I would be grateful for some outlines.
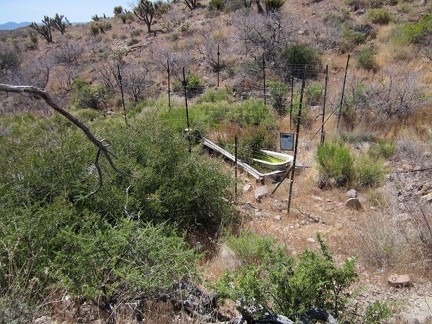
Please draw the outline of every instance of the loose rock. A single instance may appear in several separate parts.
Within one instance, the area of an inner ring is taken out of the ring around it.
[[[412,285],[411,279],[410,279],[409,275],[406,274],[402,275],[393,274],[388,277],[388,284],[393,287],[398,288],[407,287],[411,287]]]
[[[360,202],[358,198],[351,198],[347,200],[345,204],[346,207],[352,209],[359,210],[363,208],[361,203]]]

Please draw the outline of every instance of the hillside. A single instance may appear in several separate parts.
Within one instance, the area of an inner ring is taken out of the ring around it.
[[[63,34],[53,29],[51,43],[30,27],[0,32],[0,84],[44,88],[57,104],[90,128],[116,165],[99,160],[102,154],[68,121],[54,113],[45,100],[37,95],[0,92],[2,190],[0,200],[5,211],[1,232],[17,235],[0,239],[5,248],[0,264],[0,306],[9,311],[0,312],[0,318],[47,323],[97,322],[204,323],[207,319],[177,311],[177,305],[148,301],[140,289],[154,290],[189,271],[204,279],[202,285],[216,282],[226,270],[238,269],[246,262],[235,252],[227,237],[250,233],[272,238],[293,258],[307,249],[317,250],[317,232],[323,236],[338,265],[355,258],[359,280],[347,290],[354,298],[348,308],[351,322],[367,322],[363,311],[376,300],[386,302],[392,313],[385,323],[431,323],[431,302],[432,134],[432,4],[426,1],[287,0],[279,11],[260,14],[255,1],[201,1],[193,11],[182,2],[165,3],[149,27],[130,12],[123,11],[106,18],[93,17],[92,23],[68,26]],[[233,184],[234,166],[193,141],[198,133],[233,153],[236,134],[240,159],[251,162],[253,149],[280,150],[279,134],[298,132],[297,168],[290,196],[290,174],[257,181],[241,168]],[[414,286],[395,289],[386,282],[391,274],[408,274]],[[115,257],[90,257],[90,251],[108,250],[127,241],[129,245]],[[153,262],[162,266],[156,270],[145,269],[146,245],[158,251],[157,244],[163,245]],[[13,313],[15,298],[22,292],[37,301],[38,305],[24,304],[21,312]],[[150,289],[137,279],[144,268],[149,277],[167,271],[167,278],[154,278]],[[162,227],[143,226],[130,243],[133,226],[127,221],[154,221]],[[196,261],[184,242],[207,254],[198,262],[197,275],[189,268]],[[227,302],[218,310],[228,319],[238,315],[233,302]],[[179,228],[179,239],[171,241],[165,225],[172,223]],[[59,250],[45,256],[42,252],[54,244]],[[37,223],[48,228],[45,235],[33,228]],[[34,249],[28,248],[38,239],[46,242]],[[359,209],[346,204],[350,199],[360,203]],[[69,259],[68,254],[83,255],[80,261]],[[77,261],[89,266],[78,272]],[[123,258],[133,260],[117,269]],[[39,222],[26,222],[26,217],[35,217]],[[75,252],[63,252],[62,244]],[[77,278],[86,282],[75,287]]]

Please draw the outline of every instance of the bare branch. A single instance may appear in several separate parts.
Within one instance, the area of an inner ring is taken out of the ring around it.
[[[102,174],[100,171],[99,160],[100,152],[102,152],[112,168],[116,171],[126,176],[133,177],[133,176],[117,168],[112,159],[110,155],[115,156],[109,149],[110,143],[104,139],[100,140],[96,139],[96,138],[89,129],[89,128],[82,123],[75,117],[71,114],[56,104],[50,95],[44,90],[31,86],[16,86],[4,84],[0,84],[0,91],[6,92],[19,93],[27,93],[39,96],[53,109],[65,117],[83,131],[89,140],[98,148],[98,152],[96,156],[95,163],[99,176],[99,186],[103,185],[102,184]],[[96,192],[99,188],[92,193],[92,194]],[[104,144],[105,141],[108,144]]]

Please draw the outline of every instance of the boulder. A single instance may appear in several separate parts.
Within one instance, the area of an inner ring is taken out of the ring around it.
[[[398,288],[407,287],[411,287],[412,285],[411,279],[410,279],[409,275],[405,274],[401,275],[395,274],[391,274],[388,278],[388,284],[392,287]]]
[[[352,209],[359,210],[363,208],[361,203],[360,202],[358,198],[351,198],[346,201],[345,206],[350,209]]]
[[[262,186],[255,188],[255,198],[257,202],[261,202],[262,199],[267,197],[268,196],[268,192],[267,187],[263,186]]]
[[[351,190],[347,191],[346,196],[348,196],[350,198],[357,198],[357,193],[355,189],[349,189]]]

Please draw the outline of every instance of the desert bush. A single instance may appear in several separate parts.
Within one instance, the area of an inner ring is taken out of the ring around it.
[[[392,142],[388,143],[384,140],[381,140],[377,143],[373,143],[368,153],[370,156],[376,159],[383,158],[383,159],[387,159],[393,156],[395,152],[396,148],[396,145]]]
[[[288,93],[288,87],[285,83],[281,82],[267,82],[266,86],[269,88],[270,101],[273,107],[278,113],[280,115],[284,115],[286,112],[286,104],[285,100]]]
[[[239,301],[242,307],[254,307],[258,314],[266,312],[282,314],[291,318],[295,318],[303,312],[311,308],[321,308],[334,311],[337,315],[344,311],[349,299],[347,292],[352,283],[356,280],[357,276],[355,269],[355,259],[344,261],[342,266],[338,267],[326,244],[318,234],[318,241],[321,248],[317,251],[305,250],[295,258],[287,256],[285,249],[275,245],[266,248],[264,261],[260,264],[251,264],[232,272],[226,272],[217,284],[217,290],[220,296]]]
[[[364,315],[364,324],[368,324],[381,323],[386,320],[390,319],[393,315],[391,310],[387,303],[382,301],[377,300],[366,307]]]
[[[18,68],[21,61],[20,55],[15,51],[8,49],[2,49],[0,53],[0,70],[3,74],[10,70],[15,70]]]
[[[263,100],[256,100],[250,99],[236,105],[234,109],[230,110],[228,117],[229,119],[234,121],[243,127],[252,126],[261,126],[266,127],[273,130],[276,124],[276,120],[275,116],[270,107],[264,104]]]
[[[173,82],[173,91],[179,95],[185,96],[185,92],[188,97],[193,97],[203,92],[203,88],[202,83],[199,77],[195,75],[191,74],[186,76],[184,80],[177,80]]]
[[[362,154],[354,160],[354,171],[355,183],[357,187],[361,187],[365,188],[378,186],[382,184],[385,178],[386,172],[384,165],[384,160],[372,158],[365,154]]]
[[[321,67],[321,60],[319,55],[317,51],[312,47],[307,45],[301,44],[295,44],[285,48],[282,53],[281,57],[283,64],[288,66],[288,73],[292,72],[296,78],[303,78],[306,68],[306,78],[312,78],[316,77]],[[294,69],[290,69],[290,67],[294,67]]]
[[[269,250],[273,247],[275,243],[275,239],[270,237],[262,237],[254,233],[250,232],[241,231],[238,235],[230,235],[224,239],[224,241],[228,248],[232,250],[240,262],[244,265],[261,265]]]
[[[338,10],[326,12],[324,17],[323,20],[326,25],[333,27],[338,27],[342,25],[343,23],[348,22],[350,18],[350,14],[348,10],[343,8],[341,8]]]
[[[411,115],[424,104],[427,100],[418,84],[418,75],[412,72],[400,71],[393,69],[384,70],[382,78],[376,82],[368,84],[355,80],[351,91],[347,92],[342,111],[343,115],[349,118],[348,121],[355,121],[360,115],[362,122],[368,123],[370,128],[375,128],[386,127],[388,122],[404,118]]]
[[[355,11],[366,8],[379,8],[383,5],[383,1],[381,0],[344,0],[345,4],[346,4],[351,7],[352,10]]]
[[[211,89],[209,88],[198,98],[197,103],[198,104],[209,102],[213,103],[226,101],[226,102],[230,103],[232,101],[232,97],[229,95],[227,90],[223,89]]]
[[[374,50],[370,47],[365,47],[361,48],[357,56],[357,60],[358,66],[367,70],[374,70],[376,67],[376,58],[375,60],[376,55],[376,51]]]
[[[339,44],[340,50],[343,52],[347,52],[353,49],[357,46],[365,42],[370,31],[370,28],[357,27],[350,24],[344,24],[341,32]]]
[[[417,23],[412,24],[408,23],[404,25],[404,29],[403,30],[409,41],[415,43],[421,43],[423,39],[427,39],[427,38],[432,31],[432,13],[430,13],[422,16]]]
[[[63,242],[63,248],[56,252],[53,264],[57,265],[54,271],[54,276],[68,293],[98,299],[101,308],[108,311],[110,307],[106,303],[112,303],[115,296],[119,299],[132,300],[136,297],[144,295],[150,299],[155,296],[157,292],[161,292],[172,287],[173,283],[184,280],[190,281],[197,278],[196,264],[199,256],[194,250],[189,248],[183,237],[177,235],[175,231],[164,225],[152,225],[125,218],[121,218],[113,224],[102,221],[88,221],[78,225],[71,224],[63,229],[59,236],[59,241]]]
[[[384,25],[388,24],[391,20],[391,18],[390,14],[387,10],[383,9],[369,9],[366,13],[366,20],[372,23],[383,25]]]
[[[93,23],[91,23],[90,26],[90,31],[92,35],[97,35],[99,32],[99,26]]]
[[[209,9],[212,10],[223,10],[225,5],[225,1],[223,0],[211,0],[209,3]]]
[[[140,35],[142,31],[141,29],[135,29],[131,31],[130,34],[131,38],[140,36]]]
[[[134,37],[130,39],[127,44],[129,46],[135,45],[136,44],[140,42],[135,38]]]
[[[305,100],[308,104],[312,106],[314,105],[318,105],[321,98],[324,90],[322,85],[320,83],[316,82],[312,82],[306,86],[304,90]]]
[[[84,108],[102,109],[104,106],[109,96],[109,93],[106,88],[101,85],[93,87],[89,85],[84,81],[80,79],[74,80],[74,87],[76,95],[75,101],[78,108],[86,109]]]
[[[264,2],[265,4],[266,12],[269,13],[281,10],[281,9],[285,2],[285,0],[265,0]]]
[[[339,188],[351,183],[355,175],[354,164],[354,160],[350,153],[349,147],[345,146],[343,142],[334,141],[331,143],[325,143],[319,146],[317,152],[317,161],[319,166],[320,180],[320,186],[330,186],[334,183]]]

